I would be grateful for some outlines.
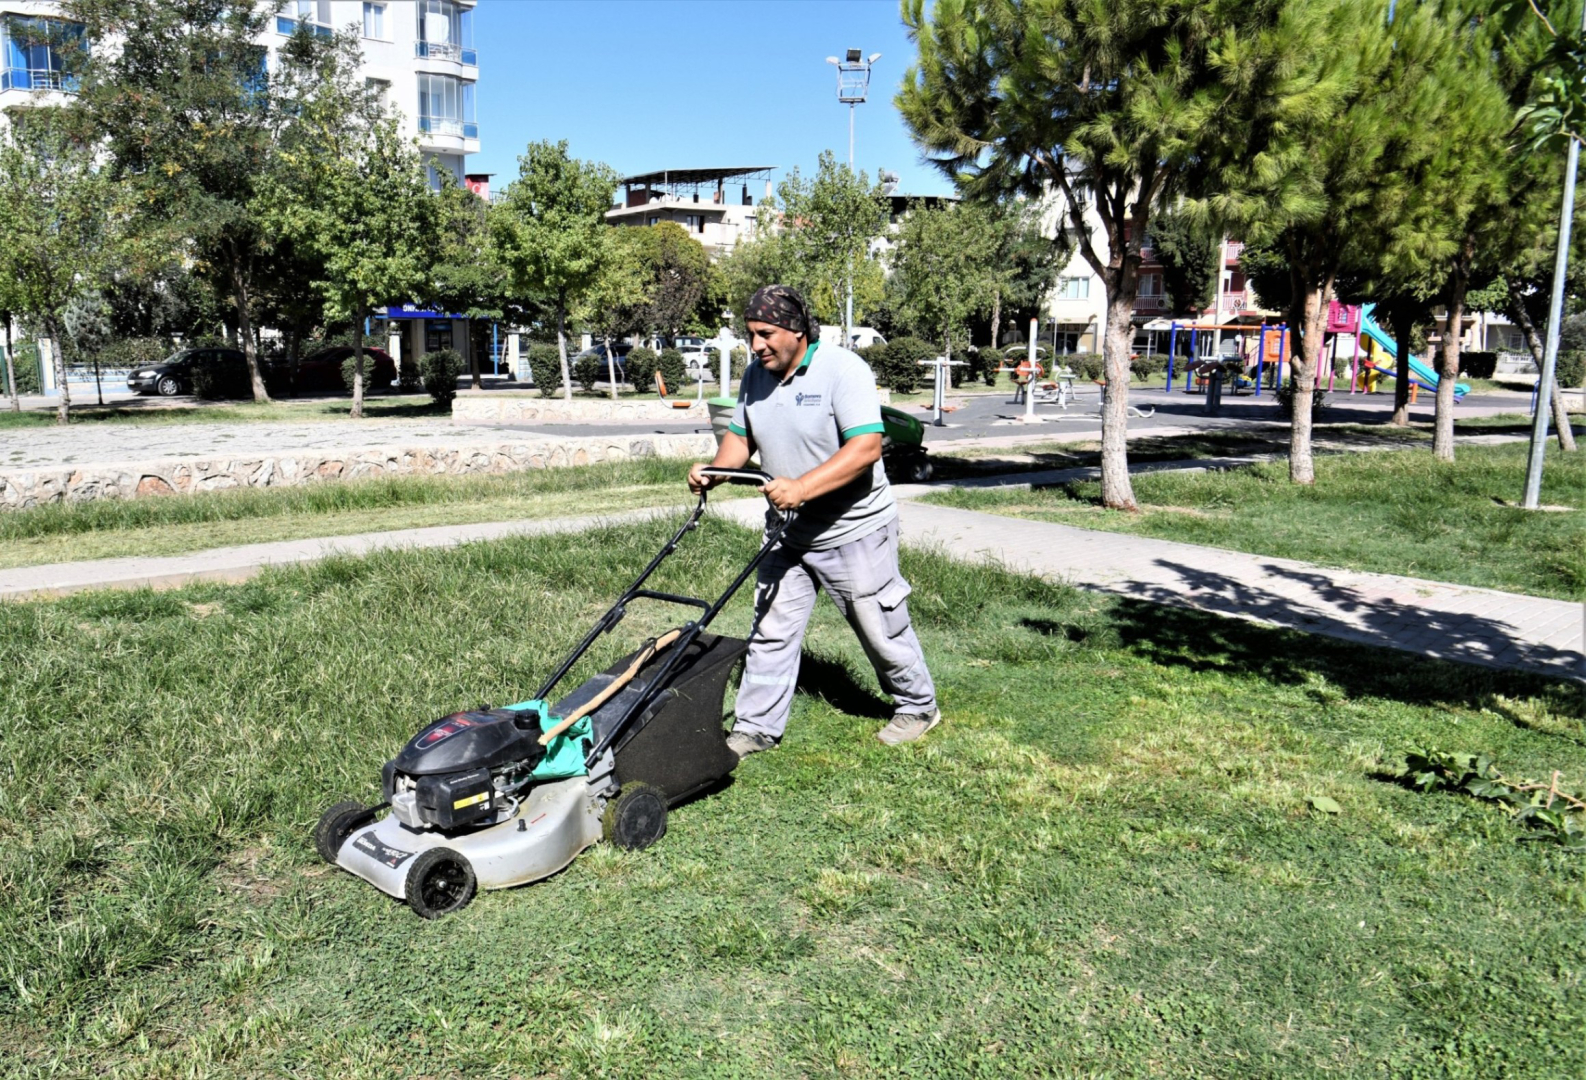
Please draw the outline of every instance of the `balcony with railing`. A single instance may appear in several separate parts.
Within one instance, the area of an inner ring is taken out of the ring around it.
[[[79,85],[78,78],[67,71],[71,55],[84,48],[83,27],[79,24],[36,16],[8,16],[0,16],[0,90],[77,92]]]
[[[466,66],[478,67],[477,51],[452,42],[439,42],[417,41],[415,45],[415,55],[421,59],[439,60],[456,62]]]
[[[468,121],[452,118],[421,116],[418,120],[418,130],[424,134],[470,139],[479,139],[477,122]]]

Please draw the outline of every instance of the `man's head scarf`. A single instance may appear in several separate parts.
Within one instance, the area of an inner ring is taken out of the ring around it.
[[[804,336],[811,344],[819,339],[819,327],[810,314],[807,306],[797,290],[784,285],[774,284],[763,287],[754,293],[745,309],[745,321],[757,321],[784,328]]]

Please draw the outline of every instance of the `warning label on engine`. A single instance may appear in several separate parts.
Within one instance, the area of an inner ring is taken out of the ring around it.
[[[404,851],[387,846],[378,840],[369,832],[365,832],[355,840],[353,846],[383,864],[394,869],[413,856],[413,852]]]

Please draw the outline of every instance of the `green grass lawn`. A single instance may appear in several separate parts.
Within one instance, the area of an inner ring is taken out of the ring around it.
[[[692,500],[683,482],[689,462],[678,458],[647,458],[625,462],[529,471],[492,476],[367,479],[290,488],[232,490],[170,497],[54,504],[0,515],[0,568],[99,558],[170,555],[214,547],[421,527],[523,519],[597,515],[644,507],[682,505]],[[723,486],[713,497],[734,498],[755,495],[752,490]]]
[[[1564,455],[1550,449],[1544,474],[1542,502],[1576,507],[1569,513],[1532,513],[1499,503],[1520,497],[1528,446],[1517,444],[1460,447],[1453,466],[1442,465],[1423,452],[1318,455],[1315,486],[1290,484],[1285,460],[1219,472],[1141,474],[1132,480],[1141,513],[1127,514],[1101,509],[1097,482],[1075,482],[1035,490],[943,491],[927,498],[940,504],[1346,567],[1571,599],[1586,599],[1586,512],[1586,454]]]
[[[593,848],[562,874],[534,886],[483,895],[461,914],[432,924],[314,856],[308,834],[322,808],[341,797],[377,798],[379,767],[421,723],[459,707],[521,699],[666,535],[657,525],[593,533],[577,544],[519,540],[441,552],[395,552],[268,574],[244,585],[0,605],[0,714],[6,722],[0,804],[0,1055],[5,1076],[608,1077],[1271,1076],[1564,1077],[1586,1072],[1586,861],[1526,837],[1500,810],[1459,795],[1415,793],[1397,781],[1404,753],[1417,746],[1489,752],[1512,772],[1583,786],[1586,740],[1579,692],[1539,680],[1403,657],[1193,613],[1117,602],[908,550],[913,610],[948,718],[922,745],[887,749],[872,738],[886,710],[852,635],[823,601],[808,638],[804,684],[784,746],[746,761],[728,788],[675,810],[665,839],[644,853]],[[753,548],[750,534],[710,521],[660,577],[659,589],[706,589],[725,579]],[[635,607],[625,640],[661,624]],[[1340,814],[1314,812],[1312,796],[1335,799]],[[746,597],[723,620],[743,632]]]

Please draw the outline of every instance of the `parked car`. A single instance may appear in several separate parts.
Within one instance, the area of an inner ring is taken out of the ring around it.
[[[192,393],[194,370],[200,366],[220,368],[227,365],[246,364],[245,356],[240,350],[225,348],[186,348],[178,351],[160,363],[136,368],[128,375],[127,384],[131,391],[141,394],[157,394],[161,396],[172,396]]]
[[[354,355],[352,346],[332,346],[317,351],[299,360],[296,384],[296,390],[320,390],[334,392],[352,389],[343,379],[342,370],[344,361]],[[365,346],[364,351],[365,388],[388,389],[397,380],[397,364],[386,350]],[[289,371],[289,362],[284,360],[280,364]]]
[[[598,344],[569,358],[569,371],[573,370],[579,360],[587,356],[595,358],[599,365],[599,382],[606,382],[609,376],[608,362],[604,344]],[[625,358],[632,347],[619,343],[612,346],[612,360],[614,361],[616,378],[619,383],[626,381]]]

